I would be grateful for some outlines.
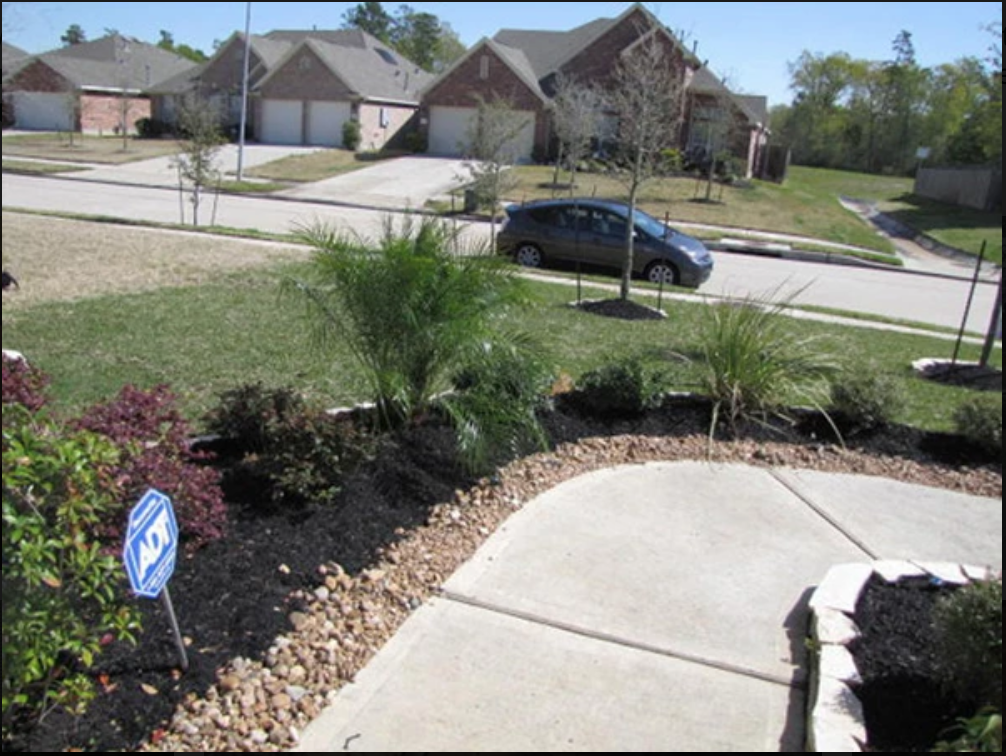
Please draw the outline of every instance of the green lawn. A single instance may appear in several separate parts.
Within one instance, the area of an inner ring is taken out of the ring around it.
[[[80,172],[88,169],[79,165],[63,164],[44,162],[37,162],[29,160],[12,160],[4,159],[2,163],[2,171],[10,173],[32,176],[46,176]]]
[[[67,163],[89,163],[119,165],[178,154],[180,150],[178,142],[171,140],[145,140],[130,138],[124,150],[122,137],[101,137],[75,134],[72,146],[67,135],[46,133],[2,137],[2,149],[5,157],[28,158],[57,161]]]
[[[49,303],[3,313],[3,347],[25,350],[36,365],[53,375],[55,393],[63,404],[79,407],[114,394],[126,383],[148,387],[167,382],[182,396],[186,412],[195,418],[213,404],[220,391],[257,380],[269,385],[291,385],[315,399],[335,406],[368,399],[366,386],[345,350],[323,359],[312,353],[298,306],[278,299],[278,279],[297,272],[296,266],[223,275],[204,285],[187,288],[166,288],[150,293],[102,297],[69,303]],[[672,355],[697,353],[703,305],[667,303],[670,320],[660,323],[628,323],[597,318],[565,307],[576,294],[570,287],[530,284],[531,305],[511,315],[515,323],[536,332],[553,352],[558,369],[575,377],[613,356],[638,354],[672,369],[677,389],[693,389],[695,370],[674,360]],[[910,337],[794,321],[794,331],[823,334],[849,365],[871,365],[902,380],[910,390],[911,404],[902,421],[933,429],[949,429],[954,409],[967,393],[923,382],[913,377],[909,364],[920,357],[949,357],[953,345],[927,337]],[[977,358],[977,350],[968,349],[965,358]]]
[[[988,244],[987,249],[988,259],[1002,265],[1002,216],[944,204],[910,195],[882,202],[880,209],[887,214],[905,224],[932,237],[942,243],[968,253],[978,256],[984,242]]]

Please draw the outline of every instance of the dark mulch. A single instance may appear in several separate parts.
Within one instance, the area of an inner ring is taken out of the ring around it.
[[[603,317],[627,321],[661,321],[666,319],[666,315],[660,311],[631,301],[615,300],[583,302],[577,304],[578,308],[588,313]]]
[[[857,619],[863,638],[851,647],[865,683],[856,693],[865,706],[871,752],[929,752],[961,718],[973,716],[978,708],[973,702],[961,702],[946,694],[939,681],[933,622],[933,611],[939,599],[952,593],[954,589],[929,580],[909,581],[892,586],[876,578],[868,588],[858,608]]]
[[[970,388],[977,391],[1002,393],[1002,371],[991,367],[983,367],[965,364],[955,365],[947,361],[946,363],[935,363],[929,366],[922,372],[922,376],[928,380],[946,385]]]
[[[102,657],[96,675],[105,687],[83,717],[53,713],[37,726],[25,728],[13,742],[4,743],[3,751],[132,751],[168,723],[179,702],[191,694],[202,694],[214,684],[217,670],[234,658],[261,659],[277,636],[289,631],[289,614],[299,609],[288,597],[298,589],[315,587],[318,567],[335,561],[351,574],[359,574],[377,562],[378,553],[410,529],[425,523],[433,507],[474,483],[458,468],[452,434],[445,428],[432,425],[382,442],[375,459],[347,479],[336,509],[311,508],[269,513],[247,505],[249,495],[235,497],[241,486],[233,484],[229,536],[180,562],[171,590],[184,635],[198,640],[189,650],[191,671],[183,677],[177,675],[174,645],[158,603],[142,603],[146,629],[138,648],[114,647]],[[575,402],[557,401],[557,411],[544,418],[551,442],[557,445],[595,437],[634,436],[691,436],[708,432],[709,405],[688,399],[677,399],[637,420],[606,423],[586,417],[572,409]],[[907,429],[892,429],[856,443],[865,449],[916,457],[927,435]],[[752,427],[749,432],[757,439],[814,443],[828,430],[808,416],[802,426]],[[949,441],[931,447],[937,461],[960,444]]]

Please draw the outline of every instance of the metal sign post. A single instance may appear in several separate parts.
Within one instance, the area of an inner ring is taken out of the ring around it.
[[[134,593],[140,598],[155,599],[161,598],[169,618],[178,651],[182,672],[188,672],[189,661],[168,588],[168,584],[175,571],[179,538],[178,526],[170,499],[157,491],[150,490],[131,513],[125,542],[124,563]]]

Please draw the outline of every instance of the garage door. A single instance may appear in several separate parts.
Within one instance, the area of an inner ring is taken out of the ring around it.
[[[15,119],[17,128],[27,130],[50,131],[70,131],[72,122],[71,105],[66,94],[61,94],[18,92],[13,97]]]
[[[467,149],[471,134],[471,127],[477,117],[477,110],[473,108],[432,107],[430,115],[430,154],[451,157],[463,156]],[[517,112],[525,124],[519,136],[514,142],[514,154],[516,162],[530,162],[534,151],[536,120],[534,112]]]
[[[351,105],[347,102],[333,102],[311,101],[309,105],[307,143],[312,146],[333,147],[343,146],[343,126],[351,118]]]
[[[263,144],[282,145],[302,145],[304,141],[303,118],[303,101],[264,100],[262,110],[262,122],[260,140]]]

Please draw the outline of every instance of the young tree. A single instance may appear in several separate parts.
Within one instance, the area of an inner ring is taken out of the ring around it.
[[[552,123],[554,132],[559,144],[553,184],[558,187],[560,172],[564,163],[570,168],[570,190],[575,187],[576,175],[580,161],[589,154],[593,140],[599,136],[604,106],[603,97],[597,89],[580,83],[573,77],[560,73],[556,80],[552,108]]]
[[[492,251],[496,250],[496,228],[500,203],[506,192],[514,188],[516,180],[511,170],[519,157],[519,138],[529,124],[528,117],[516,111],[511,101],[497,97],[491,100],[478,99],[477,117],[473,119],[467,135],[466,164],[474,190],[482,203],[491,207],[491,237]]]
[[[209,100],[191,94],[183,101],[178,114],[178,127],[184,139],[181,152],[174,160],[183,187],[188,186],[190,193],[189,200],[193,208],[193,226],[200,226],[200,209],[205,191],[220,179],[220,172],[215,161],[224,142],[221,126],[221,115]]]
[[[618,117],[617,144],[617,172],[628,190],[629,198],[629,213],[626,237],[626,250],[620,298],[627,301],[631,293],[635,251],[635,216],[641,189],[661,172],[662,166],[662,151],[669,146],[676,144],[684,109],[684,77],[662,44],[659,33],[654,32],[621,58],[607,96],[608,109]]]
[[[395,23],[394,19],[384,8],[381,2],[364,2],[347,11],[343,17],[344,28],[355,28],[360,29],[387,44],[392,44],[392,34]]]
[[[82,44],[87,42],[87,37],[85,32],[79,24],[72,24],[67,30],[61,38],[62,44],[66,47],[70,47]]]

